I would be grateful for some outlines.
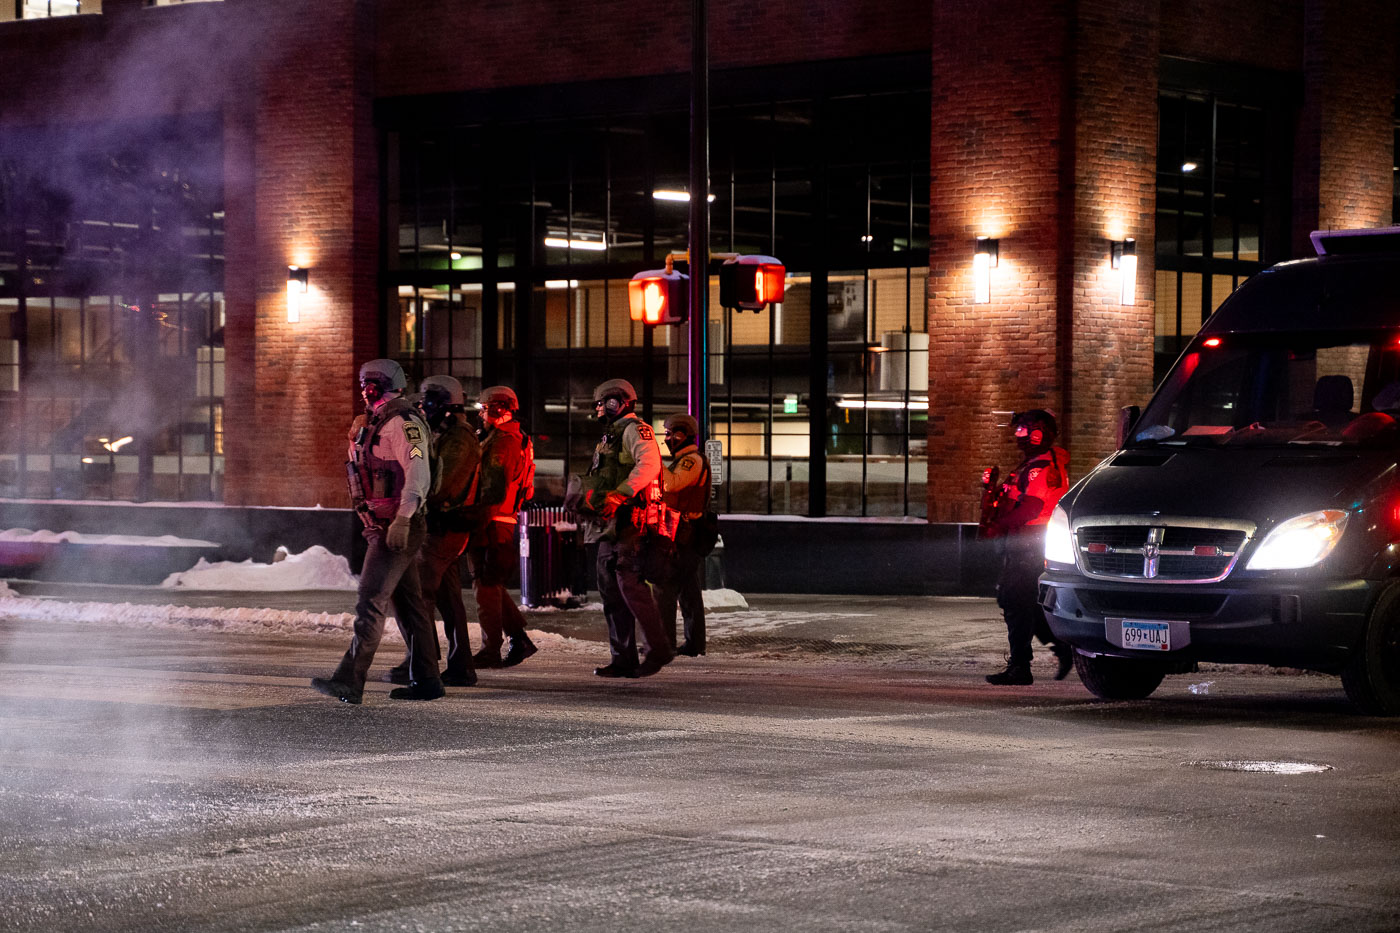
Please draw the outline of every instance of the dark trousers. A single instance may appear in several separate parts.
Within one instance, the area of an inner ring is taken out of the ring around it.
[[[429,534],[420,553],[418,567],[421,588],[425,596],[431,596],[442,619],[448,648],[447,659],[447,673],[454,675],[465,675],[473,670],[468,628],[469,616],[463,600],[459,558],[467,546],[469,535],[465,532],[447,532],[440,534]]]
[[[674,555],[667,579],[655,588],[655,598],[661,623],[673,648],[677,642],[676,619],[678,604],[684,620],[684,643],[699,651],[705,651],[705,618],[699,571],[703,557],[691,548],[688,541],[678,534]]]
[[[643,576],[642,535],[629,530],[617,541],[604,540],[599,543],[597,558],[597,580],[607,622],[612,663],[622,668],[636,668],[639,662],[635,631],[640,627],[648,656],[655,650],[669,656],[670,650],[653,595]]]
[[[410,679],[411,683],[430,683],[439,679],[435,646],[436,638],[433,622],[423,598],[415,562],[426,535],[426,524],[421,514],[412,520],[406,549],[395,552],[385,544],[382,529],[366,529],[367,548],[360,577],[351,645],[332,676],[334,680],[348,684],[357,691],[362,691],[375,653],[382,639],[388,611],[392,604],[398,625],[411,656]]]
[[[1037,543],[1030,546],[1015,539],[1008,541],[997,586],[997,601],[1002,610],[1008,633],[1009,661],[1010,666],[1029,666],[1032,658],[1032,637],[1038,638],[1045,645],[1059,645],[1050,629],[1038,600],[1038,579],[1044,568],[1043,550]]]
[[[479,621],[482,631],[483,650],[500,649],[507,634],[513,638],[525,632],[525,619],[506,588],[519,564],[518,525],[489,521],[484,529],[473,534],[469,549]]]

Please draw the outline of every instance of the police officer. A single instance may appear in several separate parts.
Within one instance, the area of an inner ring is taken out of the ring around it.
[[[652,429],[634,412],[638,394],[628,380],[610,379],[597,386],[594,393],[595,416],[607,427],[595,450],[592,464],[584,480],[593,514],[585,533],[588,543],[598,542],[597,577],[609,631],[611,662],[594,670],[597,676],[609,678],[629,678],[654,674],[673,659],[673,652],[664,631],[653,596],[643,576],[645,524],[651,492],[660,493],[661,454]],[[640,626],[647,653],[639,664],[636,640],[636,628]]]
[[[1044,567],[1044,531],[1055,506],[1069,487],[1067,451],[1054,445],[1058,430],[1054,417],[1047,411],[1036,409],[1015,414],[1012,423],[1014,438],[1023,458],[1003,483],[1002,494],[989,525],[989,536],[1004,538],[1003,564],[997,585],[997,599],[1008,631],[1009,659],[1005,670],[985,677],[993,685],[1028,685],[1034,682],[1030,668],[1033,636],[1050,646],[1058,661],[1055,680],[1063,680],[1073,665],[1072,649],[1054,638],[1038,601],[1038,578]]]
[[[534,460],[532,443],[515,418],[520,404],[514,391],[504,385],[485,388],[477,398],[485,432],[481,447],[481,477],[474,510],[476,520],[469,546],[483,644],[474,661],[482,668],[514,667],[538,651],[526,632],[524,618],[506,588],[512,573],[519,565],[518,513],[524,502],[533,494]],[[507,634],[511,642],[504,658],[499,654]]]
[[[673,645],[676,640],[676,617],[678,601],[684,620],[684,641],[676,650],[677,654],[693,657],[705,654],[705,627],[704,608],[698,572],[703,556],[697,548],[696,525],[704,518],[710,494],[710,473],[708,465],[698,449],[698,425],[693,417],[685,413],[675,413],[664,421],[664,441],[671,456],[670,462],[662,468],[662,490],[665,503],[680,514],[680,524],[676,534],[674,554],[667,577],[656,587],[655,596],[662,623]]]
[[[464,511],[475,495],[481,456],[480,443],[466,416],[463,390],[458,380],[448,375],[434,375],[421,380],[418,406],[432,433],[432,443],[437,465],[437,481],[427,500],[427,535],[417,560],[420,585],[425,598],[433,601],[442,615],[448,648],[447,664],[442,676],[445,685],[469,687],[477,683],[468,635],[468,615],[462,596],[459,559],[466,549],[471,528]],[[390,671],[389,679],[396,683],[409,683],[410,657],[405,660]]]
[[[360,389],[367,406],[366,421],[350,444],[349,472],[356,509],[363,523],[367,547],[360,578],[351,646],[330,678],[313,678],[311,684],[316,691],[352,704],[360,704],[367,674],[383,634],[388,609],[391,603],[411,656],[410,683],[390,691],[391,699],[434,700],[445,693],[437,668],[434,625],[424,602],[414,562],[426,534],[424,505],[431,483],[429,438],[419,412],[402,396],[407,384],[402,368],[393,360],[377,359],[364,363],[359,372]]]

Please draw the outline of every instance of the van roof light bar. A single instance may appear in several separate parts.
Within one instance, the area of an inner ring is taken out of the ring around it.
[[[1400,225],[1378,228],[1342,230],[1314,231],[1309,235],[1317,256],[1389,253],[1400,254]]]

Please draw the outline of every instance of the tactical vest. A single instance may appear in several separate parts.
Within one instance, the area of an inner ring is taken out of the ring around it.
[[[404,467],[396,460],[380,458],[376,453],[377,441],[384,426],[397,417],[416,422],[422,436],[425,452],[432,464],[431,444],[427,442],[428,432],[417,409],[401,396],[387,401],[366,423],[363,441],[354,444],[354,459],[367,499],[371,501],[400,498],[405,485]],[[430,487],[436,483],[436,469]]]
[[[673,501],[673,507],[685,517],[701,514],[707,510],[710,497],[710,472],[708,464],[697,449],[691,448],[684,452],[673,456],[669,468],[673,474],[681,460],[687,456],[695,456],[701,459],[702,471],[699,481],[683,489],[675,490],[668,494]]]
[[[595,449],[592,462],[584,480],[585,489],[609,492],[617,488],[631,472],[630,468],[623,465],[620,458],[623,447],[623,436],[626,429],[635,419],[621,418],[610,424]]]

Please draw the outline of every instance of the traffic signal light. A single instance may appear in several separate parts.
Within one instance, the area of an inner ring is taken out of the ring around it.
[[[746,255],[725,261],[719,269],[720,303],[724,307],[758,311],[770,303],[780,302],[784,299],[785,283],[785,268],[781,261],[769,256]]]
[[[648,325],[684,323],[687,319],[688,301],[688,276],[678,272],[662,270],[652,270],[635,274],[628,285],[630,319],[634,321],[641,321]]]

